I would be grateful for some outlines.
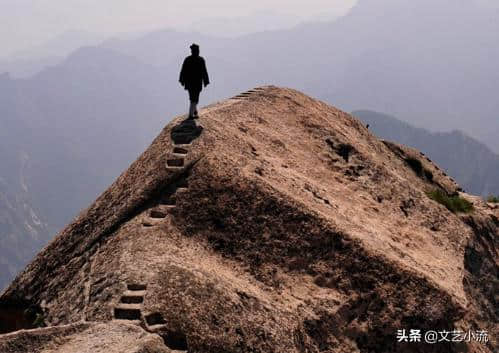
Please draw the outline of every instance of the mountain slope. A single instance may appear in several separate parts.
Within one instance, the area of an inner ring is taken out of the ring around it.
[[[425,153],[448,173],[452,176],[468,191],[474,194],[485,196],[494,195],[499,195],[499,155],[493,153],[488,147],[458,131],[435,133],[420,128],[416,128],[393,117],[385,114],[364,110],[360,110],[351,113],[369,125],[370,129],[379,137],[411,146]]]
[[[0,309],[4,303],[39,306],[48,324],[63,325],[83,320],[105,322],[115,319],[140,325],[145,331],[159,334],[168,348],[192,352],[301,352],[305,351],[362,352],[493,352],[495,343],[434,344],[396,343],[396,329],[480,328],[489,330],[490,336],[497,334],[497,313],[493,307],[497,279],[498,211],[469,195],[460,194],[474,202],[474,212],[459,216],[427,197],[425,191],[437,188],[452,195],[459,187],[414,150],[381,142],[353,117],[293,90],[274,87],[260,88],[201,110],[198,123],[177,118],[160,133],[148,149],[88,208],[46,247],[0,297]],[[407,158],[417,158],[433,178],[420,177],[406,163]],[[41,330],[26,334],[22,352],[34,349]],[[0,336],[0,347],[10,345],[20,334]],[[59,341],[52,340],[52,352],[62,352]],[[4,329],[11,330],[20,327],[11,318]]]
[[[41,45],[36,46],[29,49],[18,51],[6,57],[0,58],[0,73],[5,72],[9,72],[14,78],[28,78],[42,71],[46,68],[60,64],[70,53],[81,47],[99,43],[103,40],[101,36],[81,31],[67,31],[46,42]]]
[[[499,103],[493,93],[499,90],[495,62],[499,61],[497,49],[497,8],[486,7],[478,1],[379,1],[361,0],[349,15],[335,22],[303,24],[293,29],[253,34],[234,39],[215,38],[198,34],[163,31],[148,34],[137,39],[108,41],[99,47],[87,47],[74,52],[65,61],[28,79],[14,81],[6,75],[0,76],[0,109],[3,119],[12,123],[5,133],[22,141],[21,148],[6,145],[5,151],[23,151],[30,156],[30,166],[26,172],[30,185],[32,205],[39,217],[52,228],[59,229],[101,192],[144,148],[168,117],[186,111],[187,95],[177,83],[180,65],[191,41],[199,41],[207,61],[212,83],[202,94],[201,103],[219,100],[251,86],[271,82],[296,87],[348,110],[361,106],[402,116],[413,124],[445,130],[460,129],[497,149]],[[494,193],[495,183],[478,176],[454,174],[475,190]],[[485,170],[489,160],[476,159],[476,170]],[[2,154],[1,164],[7,163]]]

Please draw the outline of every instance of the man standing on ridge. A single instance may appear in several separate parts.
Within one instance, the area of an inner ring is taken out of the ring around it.
[[[206,87],[209,83],[209,79],[204,58],[199,55],[199,46],[195,44],[190,45],[191,55],[185,58],[181,69],[179,81],[184,88],[189,92],[190,105],[189,112],[189,119],[198,118],[197,108],[197,104],[199,101],[199,96],[203,86]]]

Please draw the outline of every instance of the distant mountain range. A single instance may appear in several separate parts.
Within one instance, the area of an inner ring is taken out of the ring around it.
[[[6,108],[6,102],[13,97],[2,92],[0,100],[2,106],[0,124],[0,292],[14,277],[18,271],[22,269],[49,239],[55,230],[49,226],[38,208],[34,206],[32,198],[33,192],[30,177],[30,169],[32,165],[31,157],[24,148],[26,141],[23,137],[23,128],[19,121],[10,120]]]
[[[178,67],[191,42],[200,42],[202,53],[206,58],[213,77],[213,85],[203,98],[203,102],[221,99],[236,92],[261,83],[269,83],[301,89],[348,111],[361,107],[402,117],[412,124],[432,130],[448,131],[458,129],[483,142],[499,154],[499,102],[495,94],[499,89],[499,73],[495,64],[499,59],[499,6],[496,1],[484,0],[461,1],[449,0],[423,0],[419,1],[399,0],[360,0],[347,15],[334,21],[301,24],[290,29],[266,31],[230,38],[220,38],[198,33],[167,30],[154,32],[132,39],[116,39],[105,41],[98,49],[111,49],[162,69],[166,76],[170,81],[165,95],[174,95]],[[177,111],[180,105],[168,111]]]
[[[19,78],[26,78],[38,73],[45,68],[56,65],[62,62],[67,55],[83,46],[96,45],[105,39],[99,35],[82,31],[67,31],[44,43],[29,49],[18,51],[6,57],[0,57],[0,73],[7,72],[14,77]]]
[[[487,144],[499,154],[499,101],[494,93],[499,91],[499,73],[495,63],[499,61],[499,8],[483,1],[427,0],[416,1],[402,0],[359,0],[356,6],[345,16],[335,21],[302,24],[291,29],[255,33],[236,38],[216,38],[196,33],[181,33],[173,31],[158,31],[133,40],[107,41],[102,45],[163,69],[174,77],[183,56],[187,53],[190,42],[199,42],[213,74],[213,94],[206,98],[220,99],[238,91],[264,82],[297,88],[348,111],[361,107],[402,117],[412,124],[432,130],[461,130]]]
[[[495,92],[499,92],[499,72],[496,67],[499,57],[499,16],[496,9],[487,8],[476,2],[447,0],[429,1],[388,0],[380,1],[361,0],[349,14],[334,22],[302,24],[292,29],[256,33],[235,38],[217,38],[195,33],[185,33],[168,30],[155,32],[133,39],[110,39],[98,46],[81,48],[71,53],[65,60],[26,79],[14,79],[6,75],[0,75],[0,119],[2,130],[6,136],[0,162],[4,165],[21,155],[28,156],[29,164],[24,170],[29,195],[17,192],[9,198],[29,199],[29,206],[48,229],[59,229],[87,205],[125,169],[174,115],[184,113],[187,107],[187,95],[178,83],[178,71],[191,42],[200,42],[202,55],[206,57],[212,84],[201,95],[201,105],[234,95],[251,87],[268,83],[297,88],[345,110],[363,107],[397,116],[421,127],[444,130],[460,129],[499,151],[499,103]],[[497,193],[492,180],[457,174],[450,172],[471,191]],[[469,148],[467,156],[474,161],[481,175],[488,175],[490,159],[472,155],[480,149]],[[0,177],[4,178],[8,189],[17,190],[19,174],[6,178],[3,167]],[[26,220],[20,218],[18,239],[27,239],[21,233]],[[1,232],[0,239],[6,238],[9,233]]]
[[[415,148],[423,152],[441,167],[469,192],[474,194],[486,196],[492,195],[499,195],[499,155],[494,153],[485,145],[459,131],[433,133],[421,128],[416,128],[391,116],[367,110],[361,110],[351,113],[369,125],[369,129],[381,138],[398,142]]]

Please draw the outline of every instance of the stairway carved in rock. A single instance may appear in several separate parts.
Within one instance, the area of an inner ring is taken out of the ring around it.
[[[150,333],[154,333],[161,336],[166,346],[170,348],[172,352],[184,353],[188,352],[186,336],[182,333],[169,329],[161,313],[157,312],[148,313],[144,313],[143,304],[147,289],[147,285],[135,283],[129,283],[126,289],[122,295],[119,302],[114,308],[114,320],[122,320],[140,326]]]
[[[127,290],[123,294],[120,301],[114,309],[114,318],[118,320],[126,320],[136,324],[140,325],[142,318],[141,312],[145,294],[146,286],[141,284],[132,283],[127,285]]]
[[[181,172],[186,168],[185,159],[187,156],[193,140],[197,138],[201,133],[203,128],[191,119],[186,119],[172,129],[171,137],[173,142],[172,150],[169,154],[165,167],[170,170],[179,173],[180,177],[171,184],[166,187],[158,201],[146,211],[146,215],[142,222],[143,227],[151,227],[156,225],[166,218],[172,209],[176,207],[177,199],[184,192],[188,191],[188,182],[186,173]],[[187,352],[187,337],[183,332],[169,328],[161,313],[157,312],[144,312],[144,299],[146,294],[147,286],[143,284],[132,283],[127,285],[127,289],[122,295],[119,302],[114,308],[114,318],[117,320],[125,320],[143,327],[146,331],[160,335],[167,346],[174,352]]]
[[[251,97],[253,94],[264,91],[267,88],[263,87],[257,87],[241,93],[231,98],[231,99],[238,100],[242,100]]]
[[[185,159],[189,152],[192,141],[200,135],[203,129],[201,125],[198,125],[194,119],[186,119],[172,129],[171,135],[173,142],[172,150],[169,154],[166,164],[167,169],[177,172],[181,172],[186,167]],[[141,224],[145,227],[151,227],[156,225],[166,218],[171,210],[175,207],[177,199],[180,193],[188,190],[188,181],[185,175],[166,188],[158,203],[147,211],[147,215]]]

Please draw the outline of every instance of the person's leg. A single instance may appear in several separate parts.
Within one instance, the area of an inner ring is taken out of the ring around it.
[[[195,115],[196,108],[196,104],[195,103],[191,101],[190,103],[189,114],[189,118],[193,118]]]
[[[193,98],[192,100],[194,104],[194,109],[193,113],[194,117],[198,117],[197,106],[197,105],[199,101],[200,90],[197,90],[193,92],[192,97]]]
[[[193,118],[195,116],[196,106],[197,101],[196,98],[196,91],[191,89],[188,90],[189,94],[190,105],[189,112],[189,118]]]

